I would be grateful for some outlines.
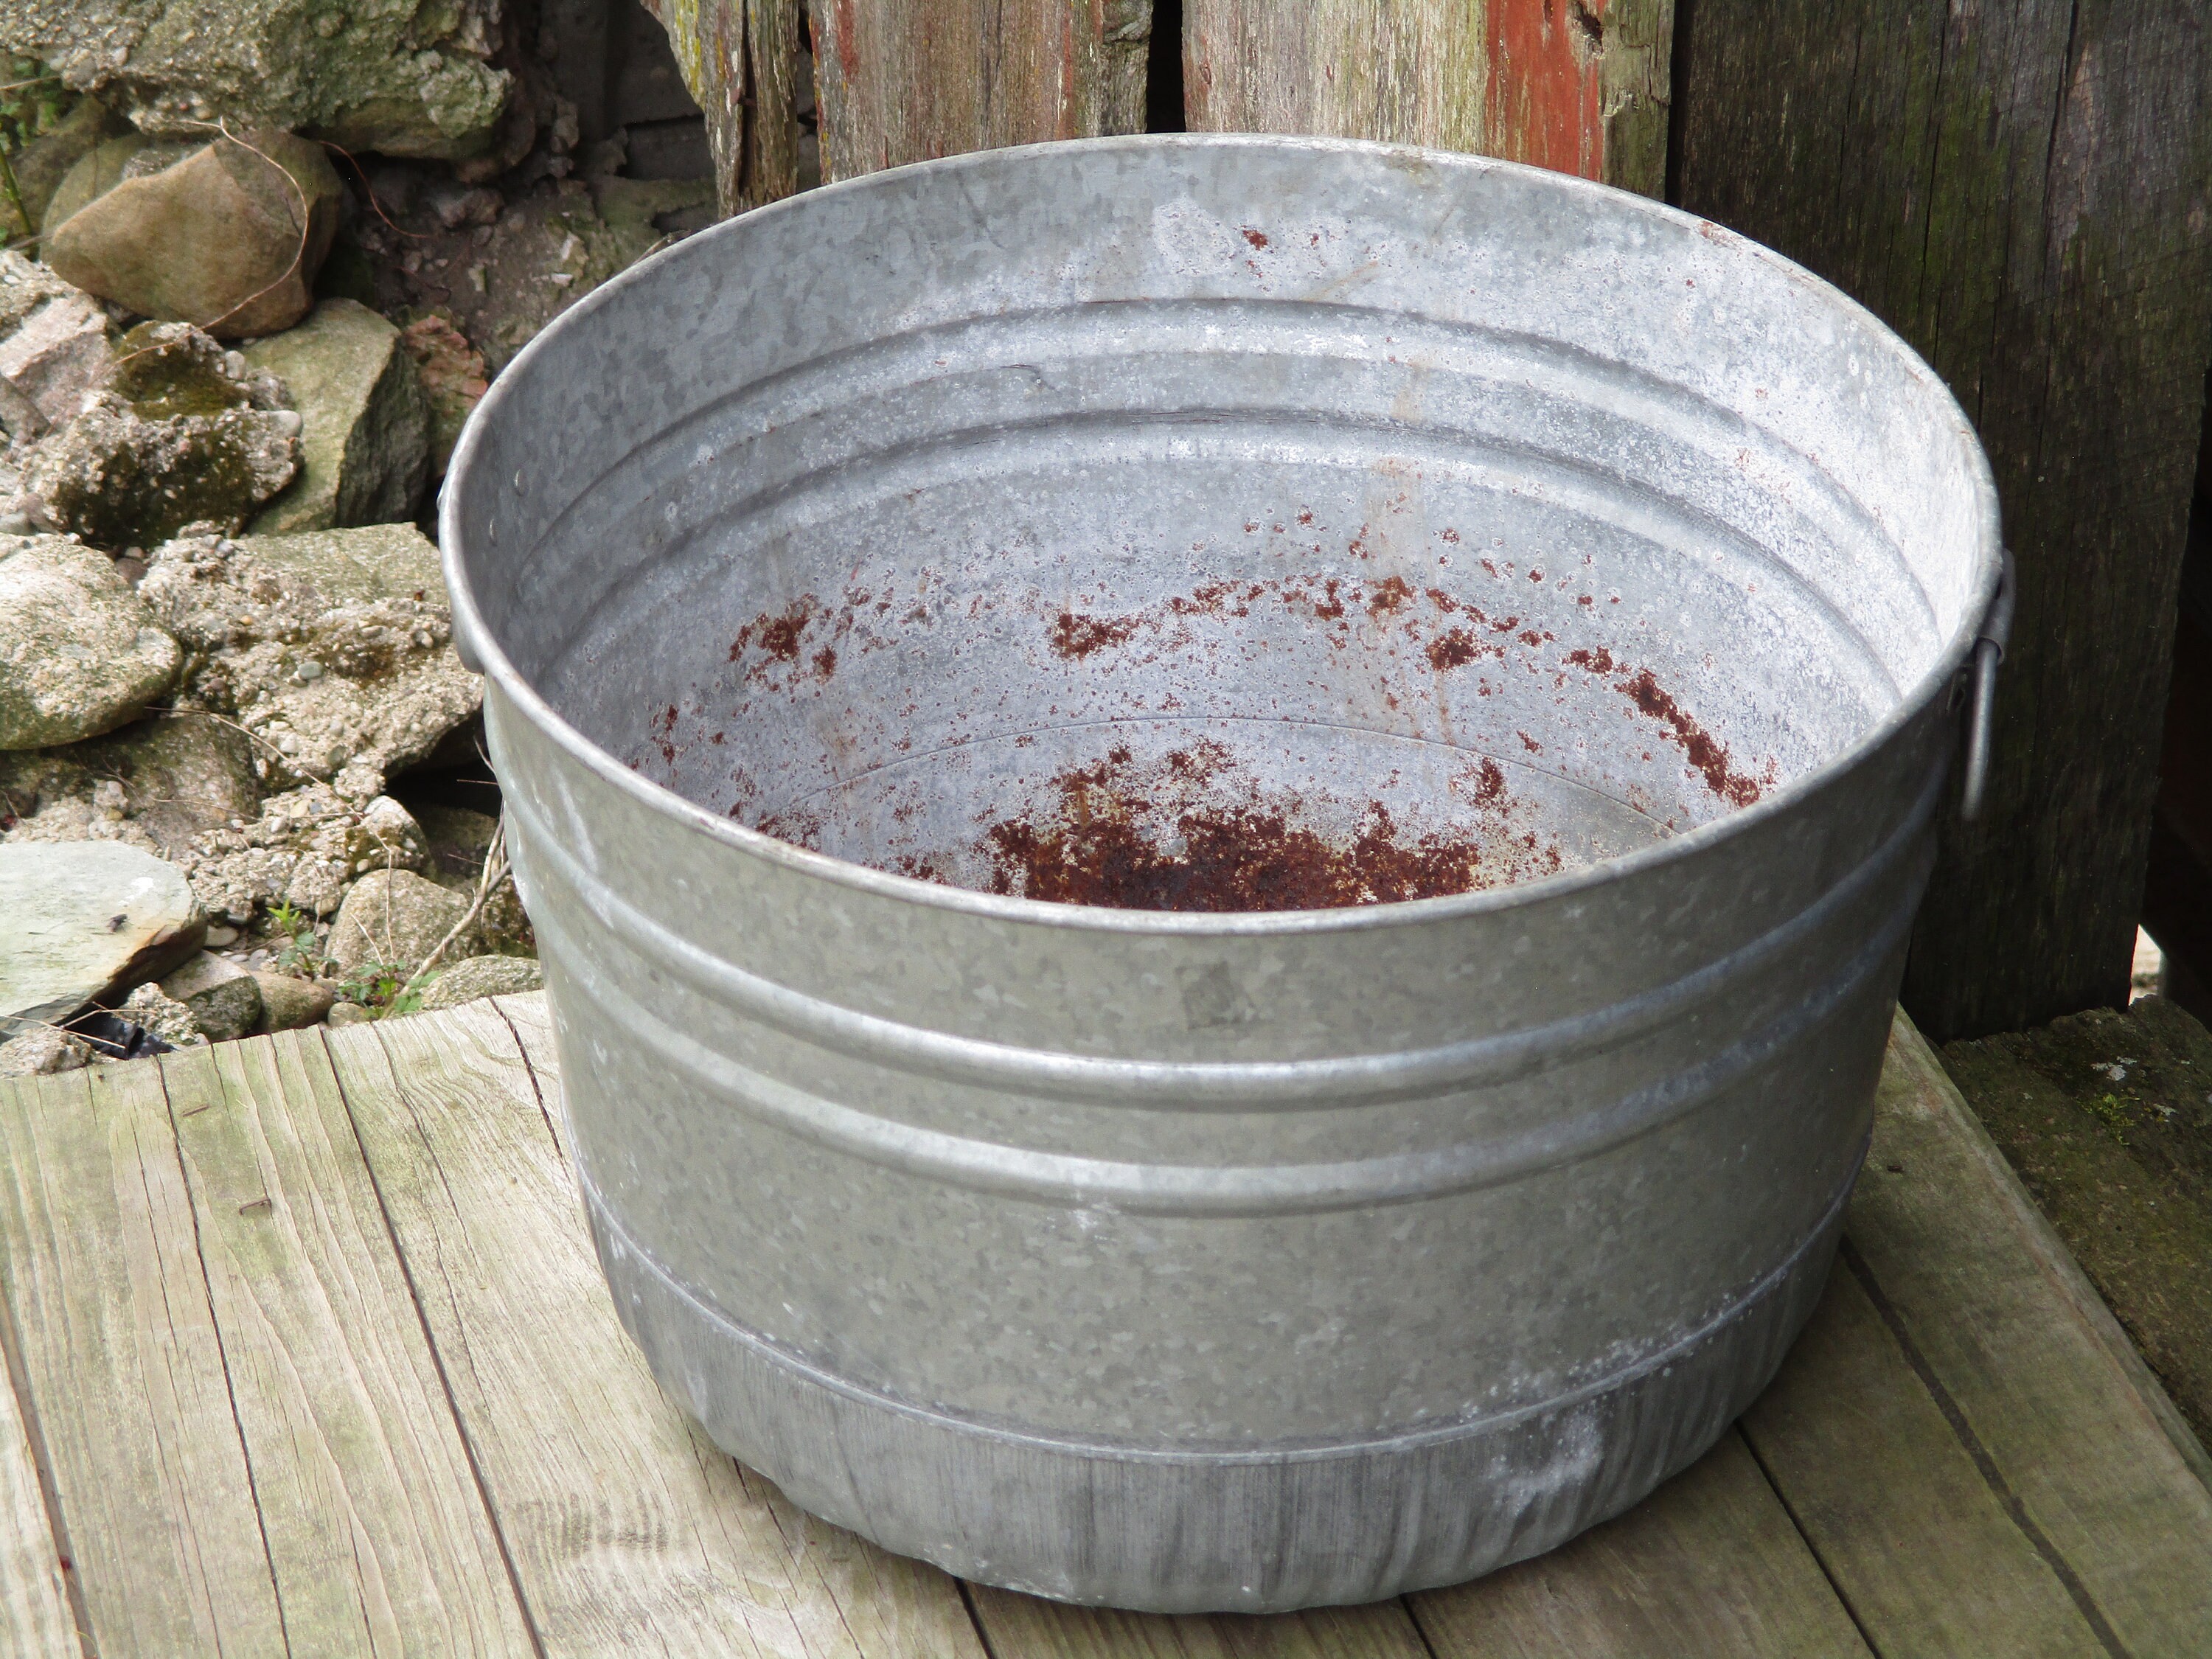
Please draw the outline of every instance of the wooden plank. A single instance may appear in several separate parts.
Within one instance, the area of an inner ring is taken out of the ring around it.
[[[1978,826],[1951,823],[1911,945],[1903,1000],[1937,1042],[2037,1025],[2092,1004],[2124,1005],[2146,856],[2212,318],[2212,40],[2199,0],[1876,0],[1840,8],[1821,0],[1698,0],[1683,42],[1675,200],[1796,258],[1867,304],[1923,353],[1958,396],[1988,448],[2020,576],[2018,609],[2002,671],[1990,805]]]
[[[1737,1431],[1731,1430],[1708,1455],[1632,1510],[1549,1553],[1474,1583],[1410,1597],[1416,1621],[1436,1652],[1529,1659],[1668,1659],[1680,1656],[1868,1656],[1869,1650]]]
[[[2212,1496],[2203,1451],[1909,1022],[1900,1017],[1884,1079],[1874,1149],[1850,1218],[1850,1237],[1890,1318],[2033,1530],[2076,1579],[2076,1594],[2128,1652],[2202,1652],[2212,1638]]]
[[[285,1638],[194,1233],[193,1218],[157,1066],[130,1065],[95,1068],[14,1088],[0,1108],[0,1266],[10,1326],[70,1545],[93,1649],[105,1659],[139,1655],[283,1653]]]
[[[513,1030],[495,1007],[481,1003],[435,1017],[389,1021],[326,1035],[339,1082],[413,1283],[535,1627],[547,1654],[982,1655],[956,1585],[943,1575],[804,1523],[761,1481],[719,1453],[659,1391],[619,1326],[583,1226],[574,1187]]]
[[[8,1328],[7,1307],[0,1301],[0,1652],[28,1659],[78,1659],[81,1650],[63,1570],[64,1547],[56,1539],[39,1473],[33,1428],[23,1407],[28,1394],[17,1356],[21,1346]],[[10,1116],[33,1109],[30,1086],[0,1082],[0,1115]]]
[[[1567,172],[1656,195],[1663,185],[1674,0],[1491,0],[1475,6],[1452,0],[1324,0],[1289,7],[1267,0],[1185,0],[1185,112],[1191,130],[1316,133],[1474,151]]]
[[[528,1655],[532,1644],[425,1334],[321,1043],[289,1033],[167,1054],[159,1063],[192,1199],[199,1245],[290,1645],[300,1653]]]
[[[1317,0],[1311,4],[1285,8],[1261,0],[1184,0],[1185,112],[1191,131],[1310,133],[1476,151],[1487,148],[1490,72],[1486,7],[1395,0]]]
[[[2109,1659],[2060,1577],[2011,1518],[1899,1346],[1855,1275],[1841,1269],[1832,1276],[1826,1297],[1772,1385],[1741,1419],[1744,1435],[1875,1650],[1887,1659],[1975,1652],[2051,1659]]]
[[[800,41],[805,19],[801,0],[642,0],[666,32],[684,82],[704,112],[715,163],[719,208],[726,216],[787,197],[798,190],[800,130],[796,112],[802,61]]]
[[[824,179],[830,181],[912,161],[977,149],[1139,130],[1143,110],[1142,89],[1152,11],[1151,0],[1059,0],[1050,4],[1004,5],[998,0],[836,0],[810,11],[820,106],[821,155]]]
[[[969,1589],[975,1613],[995,1659],[1422,1659],[1429,1652],[1400,1601],[1356,1607],[1322,1607],[1291,1614],[1170,1616],[1071,1606],[980,1585]]]

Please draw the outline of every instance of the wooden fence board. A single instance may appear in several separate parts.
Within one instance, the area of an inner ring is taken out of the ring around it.
[[[1185,0],[1185,112],[1191,130],[1315,133],[1479,152],[1567,172],[1657,196],[1664,185],[1674,0],[1320,0],[1290,7],[1268,0]]]
[[[1989,452],[2020,576],[2018,611],[2001,678],[1990,804],[1979,824],[1946,823],[1942,859],[1918,916],[1902,1000],[1937,1042],[2032,1026],[2095,1004],[2125,1005],[2144,872],[2185,536],[2212,342],[2212,40],[2199,0],[1703,0],[1686,15],[1674,199],[1796,258],[1869,307],[1922,353],[1957,395]]]
[[[1141,130],[1152,0],[1059,0],[1054,4],[1005,5],[995,0],[834,0],[811,13],[821,107],[819,129],[824,179],[833,180],[917,161],[978,149]]]

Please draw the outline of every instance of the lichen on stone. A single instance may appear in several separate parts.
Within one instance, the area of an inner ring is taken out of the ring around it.
[[[451,623],[434,547],[410,526],[384,526],[294,536],[239,538],[199,534],[157,547],[139,592],[188,652],[176,702],[225,714],[254,736],[259,764],[273,787],[323,780],[359,801],[381,793],[385,776],[421,761],[481,706],[481,681],[461,665],[451,646]]]
[[[508,107],[513,79],[489,62],[498,46],[499,0],[307,0],[292,4],[181,5],[168,0],[9,0],[7,31],[17,49],[37,53],[76,89],[98,93],[149,134],[203,137],[210,121],[287,129],[387,155],[451,159],[476,155],[490,142]]]
[[[149,324],[126,333],[102,388],[88,397],[79,415],[39,444],[22,471],[22,487],[35,520],[104,547],[149,546],[198,522],[233,528],[289,482],[298,468],[300,419],[276,377],[251,371],[210,337],[186,324]]]

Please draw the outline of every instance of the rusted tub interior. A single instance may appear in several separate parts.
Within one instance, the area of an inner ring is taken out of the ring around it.
[[[896,282],[843,331],[864,343],[776,368],[650,436],[544,538],[534,615],[507,635],[519,669],[585,737],[708,811],[846,860],[990,892],[1152,908],[1291,908],[1419,897],[1544,877],[1631,851],[1754,802],[1842,753],[1929,667],[1966,599],[1955,567],[1930,556],[1959,526],[1884,520],[1834,461],[1875,444],[1862,410],[1784,407],[1806,389],[1747,377],[1729,404],[1624,354],[1606,361],[1496,319],[1409,315],[1358,291],[1376,256],[1424,268],[1440,250],[1345,246],[1342,222],[1307,211],[1229,221],[1192,207],[1154,216],[1147,267],[1103,299],[998,310],[992,294],[930,295],[939,319],[909,325]]]

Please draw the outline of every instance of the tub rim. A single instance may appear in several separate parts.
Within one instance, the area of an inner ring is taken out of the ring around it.
[[[1992,471],[1978,436],[1948,386],[1905,339],[1851,295],[1764,244],[1673,205],[1575,175],[1468,153],[1357,139],[1255,133],[1130,134],[977,150],[860,175],[793,195],[726,220],[628,267],[554,319],[510,361],[472,410],[454,447],[438,499],[439,541],[457,651],[569,759],[657,815],[744,855],[869,895],[1009,923],[1142,935],[1241,937],[1298,935],[1430,923],[1541,904],[1625,880],[1751,832],[1846,775],[1918,719],[1966,665],[2002,574],[2001,511]],[[1900,690],[1897,704],[1841,750],[1790,784],[1683,834],[1558,875],[1448,896],[1326,908],[1225,912],[1158,911],[1066,903],[945,885],[816,852],[730,820],[631,770],[565,719],[516,668],[481,615],[467,578],[460,494],[489,425],[538,356],[560,350],[562,336],[659,267],[764,216],[805,212],[826,194],[900,188],[909,174],[1006,165],[1007,155],[1036,149],[1249,149],[1373,156],[1478,173],[1499,171],[1524,175],[1540,185],[1723,237],[1731,252],[1763,261],[1792,282],[1817,292],[1903,362],[1911,379],[1929,387],[1966,448],[1979,532],[1975,582],[1956,626],[1927,671]]]

